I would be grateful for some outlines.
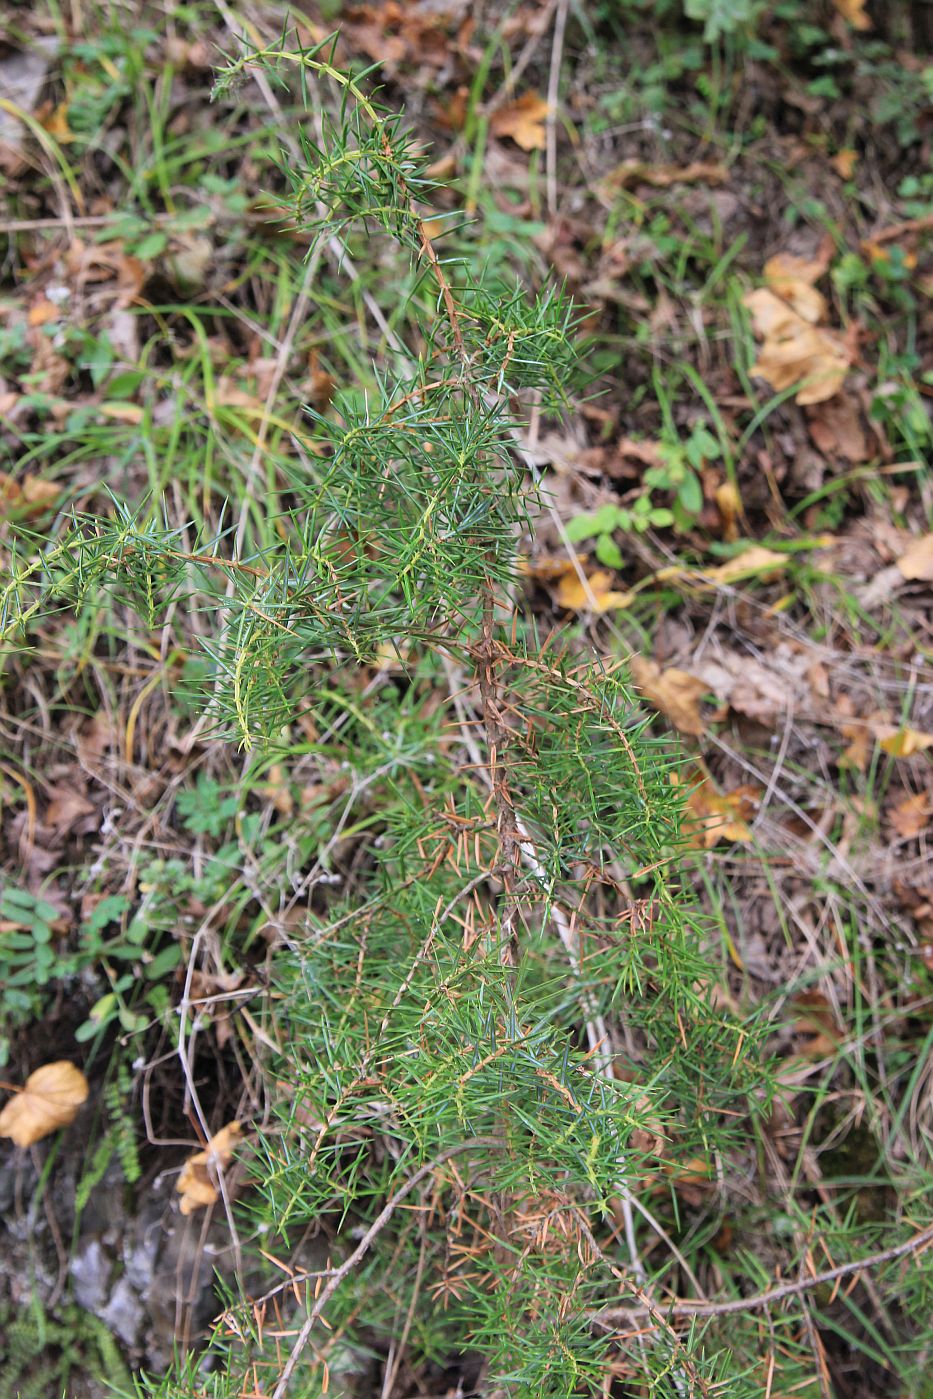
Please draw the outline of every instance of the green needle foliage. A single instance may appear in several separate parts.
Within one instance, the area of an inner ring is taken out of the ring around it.
[[[297,79],[319,126],[299,133],[303,163],[285,160],[294,222],[307,236],[310,257],[337,237],[356,251],[388,238],[412,263],[406,332],[385,346],[389,368],[374,388],[347,389],[313,425],[317,453],[303,452],[276,501],[276,546],[241,557],[229,528],[202,540],[153,516],[150,505],[115,501],[105,518],[78,518],[58,544],[15,560],[2,599],[3,636],[22,642],[34,618],[109,588],[151,627],[166,619],[201,646],[201,700],[211,725],[246,750],[274,751],[299,716],[323,760],[343,763],[348,793],[340,822],[304,883],[307,918],[276,955],[273,997],[281,1056],[268,1067],[280,1091],[272,1122],[251,1138],[251,1188],[241,1205],[265,1253],[288,1257],[311,1234],[328,1238],[329,1266],[274,1279],[265,1297],[232,1297],[203,1358],[186,1356],[167,1377],[137,1380],[140,1395],[313,1395],[353,1390],[351,1374],[403,1364],[459,1374],[481,1394],[557,1398],[608,1392],[665,1396],[762,1393],[762,1376],[732,1353],[726,1332],[664,1316],[663,1295],[690,1289],[670,1251],[642,1259],[655,1237],[636,1197],[699,1157],[714,1178],[718,1159],[769,1089],[756,1057],[757,1029],[712,1001],[703,930],[677,877],[679,806],[668,757],[648,736],[619,670],[555,651],[515,612],[516,556],[531,497],[513,433],[529,394],[544,413],[558,414],[575,367],[574,312],[559,290],[528,297],[442,260],[423,222],[427,158],[355,78],[334,67],[332,42],[262,51],[230,63],[220,80],[228,85],[258,63],[274,82]],[[403,679],[361,693],[353,678],[388,654],[404,660]],[[628,1303],[632,1321],[600,1323],[600,1309]],[[343,859],[340,838],[354,830],[353,862]]]

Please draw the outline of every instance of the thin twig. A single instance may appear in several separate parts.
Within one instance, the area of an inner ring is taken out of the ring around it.
[[[570,0],[559,0],[555,21],[547,97],[547,112],[545,120],[546,138],[546,182],[548,211],[552,218],[557,214],[557,124],[560,76],[565,32],[570,4]]]
[[[848,1262],[801,1280],[780,1285],[750,1297],[721,1302],[692,1299],[678,1299],[664,1308],[664,1317],[714,1317],[738,1314],[767,1308],[789,1297],[801,1295],[817,1287],[866,1270],[876,1268],[899,1258],[919,1253],[933,1242],[933,1225],[929,1225],[906,1241],[860,1259]],[[608,1307],[592,1313],[590,1319],[597,1323],[625,1321],[650,1313],[650,1308],[643,1305],[635,1307]]]
[[[21,232],[39,231],[44,229],[55,230],[101,227],[113,222],[115,215],[111,214],[88,216],[77,216],[68,221],[61,217],[51,217],[15,220],[7,220],[0,222],[0,235],[14,235]],[[160,217],[157,213],[149,217],[153,223],[158,222]],[[165,215],[162,220],[167,222],[170,216]]]

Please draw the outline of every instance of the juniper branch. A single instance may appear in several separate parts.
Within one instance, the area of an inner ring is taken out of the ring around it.
[[[340,1285],[371,1249],[376,1239],[389,1223],[398,1208],[420,1183],[454,1157],[468,1151],[499,1150],[504,1144],[500,1138],[482,1137],[450,1146],[433,1160],[415,1170],[402,1186],[396,1190],[364,1234],[359,1243],[339,1267],[335,1269],[316,1298],[292,1347],[291,1352],[270,1399],[283,1399],[301,1356],[324,1309]]]
[[[270,1129],[255,1134],[253,1210],[286,1246],[292,1230],[353,1218],[363,1237],[334,1269],[295,1271],[256,1306],[313,1277],[321,1284],[284,1366],[275,1352],[276,1395],[318,1361],[310,1338],[326,1307],[339,1328],[396,1339],[375,1283],[386,1269],[405,1291],[406,1344],[442,1349],[418,1331],[443,1324],[454,1348],[476,1347],[515,1394],[564,1398],[602,1386],[612,1346],[589,1321],[617,1266],[596,1235],[621,1216],[639,1295],[652,1301],[630,1197],[641,1163],[631,1134],[661,1121],[676,1124],[684,1146],[704,1137],[709,1106],[741,1092],[732,1027],[704,1003],[702,948],[666,885],[677,848],[678,805],[665,758],[646,737],[620,673],[543,654],[530,627],[499,601],[514,589],[517,540],[527,517],[528,477],[514,438],[525,389],[541,394],[542,411],[558,411],[575,356],[573,312],[561,294],[487,285],[440,255],[420,210],[427,169],[396,115],[382,111],[362,77],[338,71],[330,42],[304,49],[244,47],[220,81],[257,71],[268,92],[280,69],[330,85],[319,105],[321,139],[301,131],[286,167],[295,219],[313,251],[381,231],[409,263],[410,347],[402,330],[387,331],[401,368],[339,393],[331,410],[310,417],[322,449],[306,472],[278,462],[290,497],[277,520],[282,542],[244,558],[246,525],[189,543],[142,507],[112,502],[108,519],[81,520],[53,552],[20,568],[8,611],[27,629],[46,602],[108,587],[150,619],[170,599],[179,629],[191,618],[210,671],[202,692],[244,748],[274,745],[301,708],[321,762],[339,759],[349,774],[287,891],[288,912],[305,905],[305,925],[272,962],[282,1058],[275,1075],[289,1085]],[[415,1258],[404,1201],[446,1161],[482,1149],[481,1187],[449,1174],[461,1235],[441,1212],[420,1230]],[[639,1382],[675,1388],[705,1363],[681,1340],[642,1347]],[[270,1355],[245,1306],[231,1304],[223,1322],[241,1340],[216,1391],[227,1399],[252,1356]],[[405,679],[356,691],[349,676],[391,647],[407,658]],[[646,884],[659,918],[638,923],[616,869]],[[553,1196],[547,1220],[582,1220],[552,1248],[535,1233],[534,1209]],[[452,742],[435,689],[445,666],[464,746]],[[617,1073],[609,1034],[623,1004],[632,1053]],[[346,888],[323,884],[340,847],[354,841]],[[701,1048],[690,1059],[684,1021]]]

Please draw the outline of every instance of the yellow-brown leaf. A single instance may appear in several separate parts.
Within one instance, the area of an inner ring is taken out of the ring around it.
[[[647,700],[653,705],[682,733],[693,736],[703,735],[705,726],[699,711],[699,701],[708,688],[704,682],[687,672],[673,667],[663,670],[656,662],[634,654],[628,663],[635,684]]]
[[[145,414],[142,406],[128,402],[106,401],[98,404],[98,412],[107,419],[129,423],[134,425],[142,422]]]
[[[540,555],[534,558],[523,555],[519,556],[518,563],[519,571],[524,575],[538,581],[547,582],[559,579],[568,573],[574,571],[574,560],[569,558],[565,552],[559,555]],[[588,556],[584,553],[574,555],[575,563],[584,564]]]
[[[25,475],[19,482],[0,470],[0,519],[14,517],[29,519],[42,514],[59,500],[62,493],[61,487],[53,482],[44,480],[35,476]]]
[[[242,1132],[241,1123],[234,1121],[225,1126],[212,1137],[204,1150],[194,1153],[185,1164],[176,1183],[176,1192],[181,1195],[180,1210],[186,1216],[198,1209],[214,1204],[220,1196],[219,1179],[229,1164]]]
[[[764,276],[769,288],[792,308],[802,319],[816,325],[826,314],[828,307],[824,296],[815,289],[815,282],[826,272],[828,264],[824,259],[806,259],[783,253],[773,256],[763,267]]]
[[[836,9],[856,30],[867,31],[872,28],[872,22],[866,11],[866,0],[833,0]]]
[[[600,614],[610,610],[624,608],[632,603],[634,595],[628,592],[611,590],[612,575],[608,571],[598,570],[587,577],[585,585],[574,569],[562,573],[555,591],[555,600],[559,606],[574,611],[590,611]]]
[[[729,170],[723,163],[697,161],[684,166],[665,164],[652,165],[637,159],[632,159],[623,162],[611,170],[603,183],[611,189],[618,189],[637,184],[646,184],[656,188],[666,188],[679,183],[700,183],[710,185],[719,185],[728,182]]]
[[[744,304],[751,312],[756,334],[764,340],[758,358],[751,372],[764,379],[778,392],[799,383],[794,399],[801,405],[820,403],[834,395],[842,385],[850,364],[850,353],[841,336],[815,324],[774,292],[766,288],[759,288],[744,297]]]
[[[717,586],[726,586],[742,579],[764,573],[770,574],[785,569],[788,556],[755,544],[721,565],[704,571],[703,577]]]
[[[842,148],[830,161],[831,166],[840,177],[845,180],[851,179],[858,161],[858,152],[851,148]]]
[[[911,581],[933,581],[933,533],[928,533],[913,540],[903,555],[897,559],[897,568],[905,579]]]
[[[742,785],[728,792],[720,792],[710,777],[705,777],[690,790],[685,806],[684,832],[690,845],[695,848],[710,849],[721,841],[748,843],[753,838],[748,822],[761,796],[760,790],[754,786]]]
[[[890,821],[896,832],[904,839],[913,839],[923,831],[929,823],[931,812],[930,796],[926,791],[906,796],[890,810]]]
[[[516,100],[497,109],[490,120],[490,129],[493,135],[499,137],[509,137],[524,150],[544,149],[546,142],[546,122],[549,111],[548,102],[536,93],[529,91]]]
[[[827,456],[840,456],[855,464],[859,464],[869,459],[870,451],[866,434],[863,428],[858,404],[855,398],[843,391],[838,393],[828,400],[811,408],[808,417],[808,429],[811,439],[820,452]]]
[[[44,1065],[29,1075],[22,1090],[9,1100],[0,1114],[0,1137],[10,1137],[18,1146],[28,1147],[73,1121],[79,1108],[87,1099],[89,1088],[85,1075],[71,1062],[62,1060]]]
[[[65,145],[74,142],[77,138],[75,134],[70,127],[68,117],[68,107],[64,101],[55,106],[49,114],[41,120],[41,125],[58,144]]]
[[[908,758],[933,746],[933,734],[922,732],[907,726],[899,728],[886,725],[878,725],[874,731],[881,750],[896,758]]]

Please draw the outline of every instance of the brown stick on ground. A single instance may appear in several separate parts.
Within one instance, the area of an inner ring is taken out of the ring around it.
[[[800,1295],[817,1287],[877,1267],[894,1260],[920,1252],[933,1242],[933,1224],[902,1243],[800,1280],[780,1285],[749,1297],[722,1302],[681,1299],[673,1302],[663,1309],[666,1320],[681,1317],[715,1317],[763,1309],[792,1296]],[[644,1305],[629,1307],[608,1307],[592,1313],[591,1320],[598,1324],[631,1320],[649,1313],[649,1309]]]

